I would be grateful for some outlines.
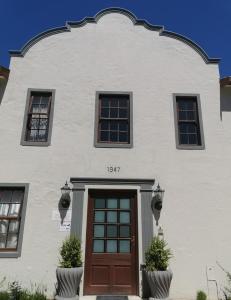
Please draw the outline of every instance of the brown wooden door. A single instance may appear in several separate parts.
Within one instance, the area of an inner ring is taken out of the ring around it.
[[[136,193],[133,191],[120,191],[116,190],[110,191],[103,190],[99,191],[90,191],[89,195],[87,225],[86,240],[85,274],[84,287],[84,294],[105,295],[137,295],[138,291],[137,234],[137,206]]]

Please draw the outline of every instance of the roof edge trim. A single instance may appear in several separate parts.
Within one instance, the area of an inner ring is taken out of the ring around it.
[[[87,17],[79,21],[67,21],[65,26],[50,29],[41,33],[37,35],[31,39],[19,50],[10,50],[9,52],[11,57],[23,57],[26,53],[31,47],[42,39],[49,36],[60,33],[65,32],[70,32],[71,28],[81,27],[89,23],[97,23],[101,17],[107,14],[112,13],[119,13],[124,15],[128,17],[132,21],[134,25],[143,26],[148,30],[157,31],[159,32],[160,36],[166,36],[177,39],[185,43],[190,46],[199,53],[199,54],[207,64],[213,63],[219,63],[220,59],[218,58],[210,58],[206,53],[201,47],[191,40],[182,35],[169,31],[164,30],[164,27],[159,25],[154,25],[149,23],[145,20],[139,19],[132,13],[128,10],[121,8],[117,7],[108,8],[104,9],[99,12],[93,17]]]

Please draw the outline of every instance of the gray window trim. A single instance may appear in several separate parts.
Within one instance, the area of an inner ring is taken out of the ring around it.
[[[176,147],[177,149],[188,150],[203,150],[205,149],[204,134],[203,130],[202,113],[201,106],[200,95],[198,94],[178,93],[174,93],[173,96],[173,105],[174,113],[175,133]],[[196,97],[197,101],[198,113],[199,122],[199,126],[201,138],[201,145],[183,145],[179,144],[178,122],[177,115],[177,108],[176,99],[178,96],[183,97],[181,96],[190,97]]]
[[[49,146],[51,143],[51,139],[53,123],[54,106],[55,96],[55,89],[41,89],[29,88],[27,92],[27,96],[25,109],[24,116],[22,133],[21,138],[21,145],[24,146]],[[48,92],[52,94],[51,100],[51,104],[50,111],[49,121],[48,138],[46,142],[36,142],[26,141],[25,139],[26,133],[26,129],[28,117],[28,112],[30,100],[30,97],[32,92]]]
[[[18,250],[10,252],[8,251],[4,252],[0,252],[0,258],[17,258],[21,256],[22,245],[23,237],[24,226],[25,222],[26,210],[28,194],[29,187],[29,183],[0,183],[0,187],[10,187],[15,188],[20,187],[24,187],[24,195],[21,212],[21,219],[19,233],[17,249]]]
[[[95,111],[95,119],[94,138],[94,146],[100,148],[132,148],[133,146],[133,94],[132,92],[114,91],[96,91]],[[99,96],[103,94],[107,94],[124,95],[129,95],[130,113],[130,143],[126,144],[112,143],[102,143],[98,142],[98,123],[99,103]]]

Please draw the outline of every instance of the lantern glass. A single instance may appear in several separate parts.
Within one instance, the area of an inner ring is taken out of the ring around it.
[[[154,193],[156,197],[157,195],[161,198],[159,199],[163,199],[164,194],[164,190],[162,189],[161,188],[159,184],[158,185],[156,189],[155,191],[154,189]]]
[[[61,188],[61,193],[64,194],[70,194],[71,189],[66,181],[65,185]]]

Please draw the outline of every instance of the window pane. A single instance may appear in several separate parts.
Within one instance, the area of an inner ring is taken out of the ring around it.
[[[24,192],[21,190],[16,190],[13,192],[12,201],[14,203],[21,203],[23,200]]]
[[[107,214],[107,222],[110,223],[117,223],[117,212],[113,211],[108,211]]]
[[[8,225],[9,221],[7,220],[1,220],[0,223],[0,236],[2,234],[6,234],[8,230]]]
[[[97,222],[105,222],[105,212],[103,211],[95,211],[95,217],[94,221]]]
[[[107,208],[117,208],[117,207],[118,203],[117,205],[118,200],[113,198],[109,198],[107,201]]]
[[[119,111],[119,118],[127,118],[128,117],[127,110],[127,109],[120,108]]]
[[[20,204],[11,204],[10,207],[8,215],[11,216],[17,216],[19,213],[20,208]]]
[[[9,248],[16,248],[17,246],[17,238],[18,240],[17,234],[8,234],[7,243],[6,247]]]
[[[128,133],[126,132],[120,132],[119,135],[119,141],[122,142],[128,142]]]
[[[180,123],[179,125],[179,129],[180,133],[187,133],[188,129],[187,131],[188,128],[188,125],[185,123]]]
[[[10,190],[0,190],[0,203],[10,203],[12,199],[12,191]]]
[[[101,99],[101,106],[104,107],[109,107],[109,103],[108,99]]]
[[[119,243],[119,252],[122,253],[130,253],[130,240],[120,240]]]
[[[94,240],[93,245],[93,252],[100,253],[104,252],[104,240]]]
[[[186,134],[180,134],[180,144],[188,144],[188,135]]]
[[[94,237],[104,237],[104,225],[94,225]]]
[[[117,142],[118,140],[118,132],[112,131],[110,131],[110,141]]]
[[[116,108],[111,108],[110,111],[110,118],[118,118],[118,109]]]
[[[115,225],[108,225],[107,228],[107,237],[117,237],[117,226]]]
[[[188,111],[187,114],[187,120],[196,120],[195,116],[195,112],[193,111]]]
[[[13,233],[17,233],[19,229],[19,221],[10,221],[9,230],[9,232]]]
[[[123,209],[130,209],[130,199],[126,199],[128,198],[124,199],[120,199],[120,208]]]
[[[102,108],[101,111],[101,117],[104,118],[109,118],[109,108]]]
[[[130,212],[120,212],[120,223],[130,223]]]
[[[0,204],[0,215],[3,216],[7,216],[8,214],[9,206],[11,205],[7,204]]]
[[[100,140],[103,141],[109,141],[109,131],[101,131],[100,134]]]
[[[118,99],[111,99],[110,104],[111,107],[118,107]]]
[[[38,135],[39,140],[46,140],[46,130],[39,130]]]
[[[190,134],[189,137],[189,144],[193,144],[197,145],[198,144],[197,139],[197,135],[195,134]]]
[[[126,121],[120,121],[119,126],[119,130],[122,131],[128,131],[128,125]]]
[[[6,240],[6,235],[0,234],[0,248],[5,248]]]
[[[188,133],[196,133],[197,131],[197,126],[194,124],[188,124]]]
[[[110,130],[115,131],[119,130],[118,129],[118,121],[111,121],[110,124]]]
[[[109,122],[107,121],[101,121],[100,124],[100,129],[103,130],[109,130]]]
[[[48,119],[46,118],[41,118],[40,120],[40,124],[39,128],[42,129],[46,130],[48,126]]]
[[[122,225],[120,227],[120,237],[130,237],[130,226]]]
[[[119,102],[119,106],[122,107],[127,107],[128,103],[128,100],[126,99],[120,99]]]
[[[117,252],[117,240],[107,240],[106,243],[106,252],[113,253]]]
[[[185,111],[179,111],[179,120],[187,120],[187,112]]]
[[[94,202],[94,205],[95,209],[105,208],[105,199],[100,198],[96,198]]]

